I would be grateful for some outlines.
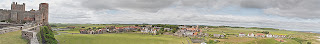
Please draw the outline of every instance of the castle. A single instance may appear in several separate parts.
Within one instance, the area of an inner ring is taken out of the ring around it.
[[[49,12],[48,8],[48,6],[49,8],[48,3],[40,3],[39,6],[39,10],[33,10],[33,9],[29,11],[25,11],[25,5],[26,5],[25,3],[21,4],[17,4],[17,2],[13,2],[11,5],[11,10],[0,9],[0,21],[5,21],[16,24],[32,23],[41,24],[47,25],[48,23],[48,10]]]

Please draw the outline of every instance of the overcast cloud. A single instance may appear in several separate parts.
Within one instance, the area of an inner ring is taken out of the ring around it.
[[[139,24],[143,23],[166,24],[177,24],[200,25],[214,25],[218,26],[223,25],[233,26],[256,27],[264,27],[285,29],[289,30],[304,31],[316,31],[320,32],[318,28],[320,25],[320,1],[318,0],[0,0],[0,9],[10,9],[10,4],[13,2],[26,3],[26,10],[34,9],[38,9],[38,4],[44,2],[49,4],[49,22],[52,23],[132,23]]]

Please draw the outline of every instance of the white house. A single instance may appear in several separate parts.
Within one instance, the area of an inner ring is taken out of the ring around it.
[[[170,28],[164,28],[164,30],[169,31],[173,30]]]
[[[191,36],[195,33],[193,32],[186,32],[185,31],[184,36]]]
[[[240,32],[239,37],[247,36],[243,33],[241,33]]]
[[[110,31],[107,27],[106,30],[106,31]]]
[[[251,34],[246,35],[249,37],[254,37],[255,36],[252,32]]]
[[[274,38],[278,38],[280,36],[276,35],[273,35]]]
[[[153,33],[157,33],[157,31],[158,30],[154,29],[149,32]]]
[[[149,33],[148,32],[152,29],[150,29],[147,27],[142,27],[141,32]]]
[[[266,37],[271,38],[274,36],[270,34],[267,34]]]
[[[287,36],[285,35],[281,35],[278,37],[284,38]]]

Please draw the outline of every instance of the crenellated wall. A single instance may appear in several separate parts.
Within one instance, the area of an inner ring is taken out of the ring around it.
[[[47,3],[40,3],[39,6],[39,10],[33,10],[33,9],[29,11],[25,11],[25,5],[26,5],[25,3],[21,4],[16,3],[18,2],[13,2],[11,5],[11,10],[8,10],[0,9],[0,21],[4,20],[8,21],[9,19],[10,23],[20,24],[27,23],[34,23],[47,25],[48,23],[48,18],[49,4]]]

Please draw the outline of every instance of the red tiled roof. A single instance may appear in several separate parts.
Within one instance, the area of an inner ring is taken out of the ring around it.
[[[185,28],[188,30],[196,30],[196,28]]]
[[[86,31],[84,29],[80,29],[80,31]]]
[[[257,35],[265,35],[262,33],[257,33]]]

